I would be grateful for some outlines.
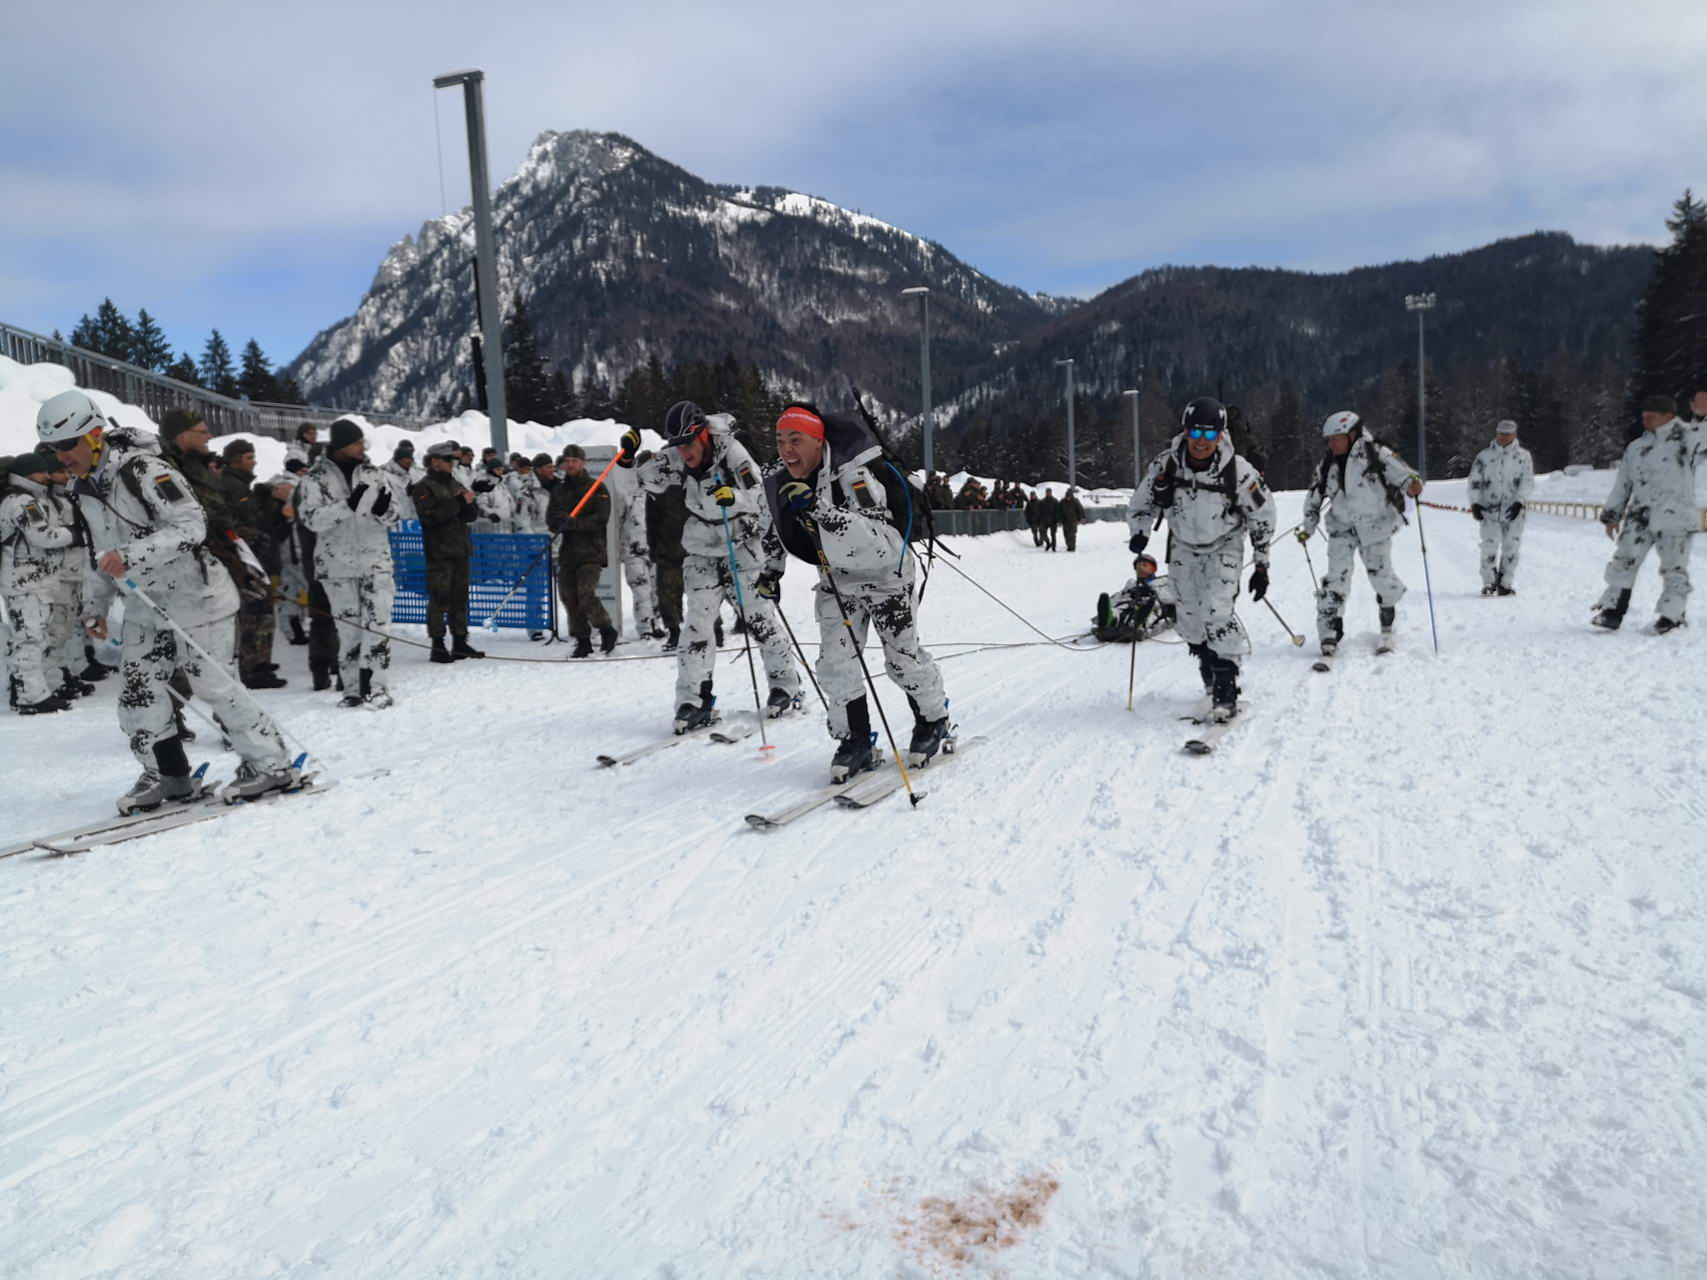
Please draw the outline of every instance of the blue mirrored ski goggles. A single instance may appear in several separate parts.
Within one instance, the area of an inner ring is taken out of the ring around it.
[[[1207,439],[1212,440],[1217,439],[1220,433],[1221,428],[1210,428],[1198,427],[1188,429],[1188,438],[1194,440]]]

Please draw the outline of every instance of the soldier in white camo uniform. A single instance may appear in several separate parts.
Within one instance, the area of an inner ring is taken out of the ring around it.
[[[1471,468],[1468,489],[1472,517],[1480,524],[1482,595],[1514,595],[1514,581],[1525,521],[1525,505],[1533,490],[1535,476],[1532,455],[1517,442],[1517,423],[1508,419],[1497,423],[1495,441],[1478,454]]]

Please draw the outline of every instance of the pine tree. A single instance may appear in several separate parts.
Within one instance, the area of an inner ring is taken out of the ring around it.
[[[306,404],[306,399],[300,386],[293,376],[280,372],[274,373],[275,387],[274,396],[277,403],[296,405]]]
[[[551,380],[551,394],[555,409],[553,421],[566,424],[580,416],[577,400],[574,392],[562,370],[559,368],[552,371]]]
[[[274,402],[280,399],[277,383],[265,355],[255,339],[251,338],[244,347],[241,356],[241,367],[238,379],[238,389],[243,398],[253,401]]]
[[[200,386],[200,378],[196,363],[186,352],[164,371],[166,376],[189,385]]]
[[[132,362],[152,372],[163,373],[173,362],[172,350],[163,332],[145,307],[139,310],[133,331]]]
[[[135,335],[129,320],[120,312],[110,298],[105,298],[97,311],[94,327],[97,344],[95,349],[108,356],[122,361],[133,362]]]
[[[72,345],[88,351],[99,352],[101,339],[94,320],[85,312],[74,327],[69,340]]]
[[[552,392],[550,372],[539,349],[524,300],[518,296],[505,332],[504,349],[506,411],[511,420],[522,422],[531,421],[549,425],[559,425],[554,419],[558,407]]]
[[[1647,290],[1638,311],[1634,369],[1629,384],[1627,419],[1633,426],[1639,423],[1639,402],[1649,395],[1664,394],[1686,399],[1697,390],[1707,389],[1707,203],[1696,201],[1687,189],[1666,224],[1673,236],[1671,244],[1656,252]]]
[[[235,398],[238,394],[238,385],[232,362],[232,356],[226,341],[216,328],[212,332],[205,346],[199,365],[201,384],[223,395]]]

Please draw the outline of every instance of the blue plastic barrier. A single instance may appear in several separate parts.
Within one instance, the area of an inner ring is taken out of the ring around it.
[[[468,618],[471,627],[480,627],[496,609],[496,627],[544,631],[552,630],[554,613],[552,557],[540,554],[550,539],[546,534],[499,534],[473,533]],[[396,591],[391,618],[392,622],[425,624],[427,605],[426,566],[421,532],[396,530],[390,534]],[[499,611],[499,604],[526,572],[526,579]]]

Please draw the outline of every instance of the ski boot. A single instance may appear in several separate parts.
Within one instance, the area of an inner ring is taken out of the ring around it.
[[[674,652],[679,648],[680,640],[680,625],[672,625],[668,629],[661,651],[666,653]]]
[[[1502,597],[1512,596],[1516,594],[1515,589],[1506,585],[1502,582],[1496,587],[1496,594]]]
[[[1655,635],[1664,635],[1687,625],[1683,619],[1673,619],[1661,616],[1655,623],[1654,630]]]
[[[187,803],[199,799],[204,793],[204,785],[201,778],[192,774],[177,776],[165,776],[153,770],[146,770],[118,802],[118,812],[123,817],[136,812],[151,811],[168,802]]]
[[[1593,626],[1611,631],[1619,629],[1628,606],[1631,594],[1630,590],[1622,590],[1613,605],[1599,611],[1591,621]]]
[[[260,766],[246,760],[240,763],[234,779],[219,790],[219,797],[227,804],[250,800],[270,792],[289,790],[298,784],[300,777],[298,771],[287,764]]]
[[[444,637],[433,637],[429,661],[436,664],[449,664],[455,661],[446,647]],[[319,681],[321,677],[317,675],[315,680]],[[321,687],[317,682],[316,688]]]
[[[1485,585],[1481,589],[1480,594],[1485,597],[1493,596],[1499,591],[1495,584],[1490,583]]]
[[[85,644],[84,649],[87,665],[79,674],[79,678],[88,681],[98,681],[104,679],[113,669],[97,661],[93,644]]]
[[[1219,724],[1232,720],[1238,713],[1238,701],[1239,691],[1237,682],[1238,668],[1230,659],[1220,659],[1217,663],[1212,698],[1211,719]]]
[[[68,710],[70,703],[58,695],[51,695],[34,703],[17,702],[15,712],[20,715],[33,715],[48,714]]]
[[[830,765],[830,777],[833,784],[841,783],[858,774],[873,769],[876,763],[871,735],[868,731],[861,734],[853,734],[839,741]]]
[[[616,630],[609,625],[599,628],[600,646],[600,653],[607,654],[613,652],[617,644],[618,638]]]
[[[801,694],[797,692],[792,694],[783,688],[777,687],[770,690],[765,709],[766,719],[777,719],[791,710],[798,709],[801,705]]]
[[[1394,636],[1393,630],[1396,618],[1396,606],[1381,606],[1379,611],[1380,637],[1378,652],[1386,651],[1391,649]]]
[[[946,712],[940,719],[932,721],[917,716],[907,754],[907,764],[916,769],[924,768],[932,757],[940,751],[952,753],[953,748],[952,727]]]
[[[293,616],[289,621],[289,632],[288,643],[293,646],[307,646],[310,641],[302,626],[301,619]]]
[[[56,696],[69,697],[78,697],[87,696],[95,692],[95,687],[93,683],[72,674],[68,667],[61,667],[62,683]]]
[[[592,646],[590,634],[575,637],[575,646],[570,655],[570,659],[578,659],[590,657],[592,653]]]
[[[473,648],[469,645],[466,634],[454,637],[450,652],[453,660],[476,659],[481,659],[486,656],[485,652]]]

